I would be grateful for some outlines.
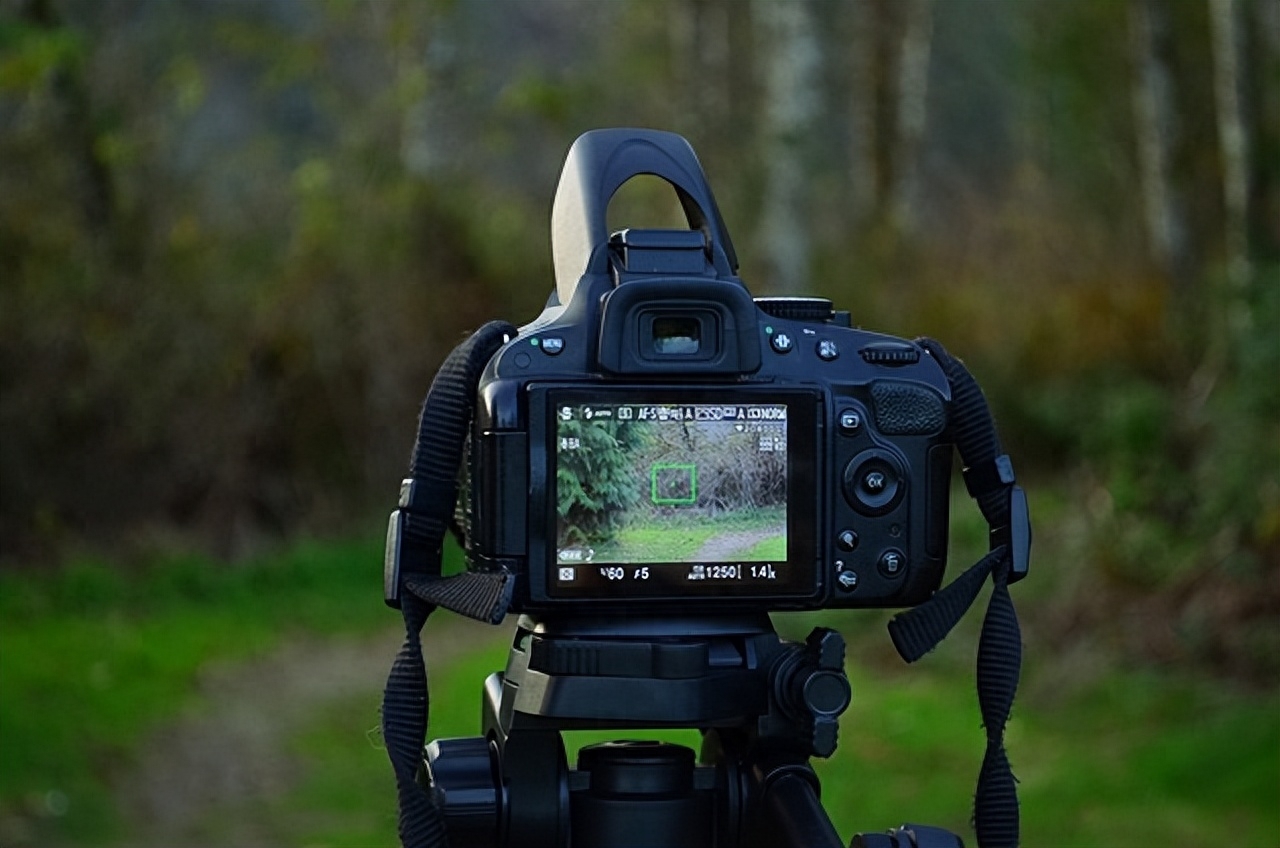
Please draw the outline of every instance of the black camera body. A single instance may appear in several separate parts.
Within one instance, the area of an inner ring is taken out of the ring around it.
[[[480,380],[470,447],[467,552],[470,569],[515,574],[514,610],[570,613],[585,604],[597,613],[613,607],[658,613],[911,606],[935,592],[945,567],[953,447],[947,435],[950,386],[938,362],[914,342],[852,328],[848,317],[820,298],[752,298],[736,273],[736,255],[694,152],[679,135],[647,130],[602,130],[583,135],[570,150],[553,205],[552,231],[557,287],[543,313],[492,356]],[[605,231],[607,202],[627,178],[653,173],[673,185],[691,229]]]
[[[773,610],[913,606],[888,623],[897,650],[910,663],[942,639],[988,575],[994,584],[978,654],[978,691],[988,741],[973,814],[981,843],[1017,844],[1017,797],[1001,739],[1017,680],[1022,644],[1007,587],[1027,572],[1031,533],[1026,504],[977,383],[940,345],[861,331],[824,298],[752,298],[736,274],[737,258],[695,154],[680,136],[648,130],[601,130],[582,135],[570,149],[551,212],[556,288],[541,316],[523,328],[490,321],[449,354],[424,402],[411,469],[388,527],[384,598],[405,613],[406,637],[384,691],[383,732],[396,773],[403,844],[519,848],[668,845],[683,848],[845,846],[822,807],[810,757],[831,757],[851,694],[841,635],[819,626],[801,643],[782,640],[769,617]],[[434,741],[424,749],[427,686],[420,631],[437,606],[495,624],[510,610],[522,611],[504,671],[485,678],[480,705],[482,736]],[[963,458],[965,483],[991,527],[991,552],[943,592],[953,449]],[[619,186],[641,173],[666,179],[683,206],[689,229],[607,231],[605,211]],[[703,736],[699,758],[684,746],[635,739],[587,746],[570,769],[562,731],[694,728]],[[886,835],[856,835],[853,845],[961,846],[960,837],[936,828],[905,825]],[[451,528],[467,545],[468,572],[441,576],[441,542]],[[463,497],[454,483],[465,450]]]

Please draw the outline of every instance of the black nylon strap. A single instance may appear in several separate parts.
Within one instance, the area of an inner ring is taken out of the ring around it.
[[[980,848],[1014,848],[1019,843],[1019,812],[1016,783],[1004,746],[1004,734],[1020,677],[1021,649],[1020,628],[1008,589],[1008,556],[1002,558],[993,573],[993,590],[984,619],[977,658],[977,682],[979,702],[987,738],[987,744],[975,794],[973,823]]]
[[[489,574],[469,571],[447,577],[440,577],[440,546],[447,531],[460,536],[454,519],[458,472],[474,405],[475,392],[484,367],[506,338],[516,336],[517,328],[503,321],[489,322],[450,354],[436,375],[422,408],[409,477],[401,484],[400,509],[393,513],[387,558],[389,602],[398,602],[406,591],[433,606],[439,606],[483,622],[498,623],[508,611],[514,586],[512,576],[502,571]]]
[[[439,575],[439,545],[453,513],[457,490],[457,476],[473,412],[476,387],[485,365],[507,337],[515,337],[516,327],[500,320],[487,323],[448,356],[439,370],[423,403],[410,469],[411,490],[429,493],[412,498],[431,510],[430,514],[415,510],[407,512],[404,533],[411,550],[417,554],[412,561],[401,563],[401,573]],[[416,553],[427,547],[426,555]]]
[[[971,468],[993,463],[1002,454],[990,410],[980,387],[961,361],[951,356],[939,342],[926,338],[918,341],[939,363],[947,377],[952,390],[952,410],[949,426],[964,467]],[[1007,526],[1009,513],[1008,486],[1001,486],[974,497],[990,527]]]
[[[1026,523],[1025,500],[1014,485],[1012,467],[1001,450],[989,408],[975,380],[960,361],[950,356],[940,344],[926,338],[919,343],[940,363],[952,388],[952,413],[949,426],[966,471],[966,483],[992,529],[993,548],[986,556],[926,602],[895,616],[888,625],[891,638],[904,661],[914,662],[933,649],[947,635],[975,600],[989,575],[994,586],[984,619],[977,656],[977,689],[987,742],[974,799],[973,824],[980,848],[1016,848],[1019,841],[1019,810],[1015,778],[1004,749],[1004,734],[1019,680],[1022,648],[1020,630],[1008,588],[1016,557],[1020,558],[1018,577],[1026,572],[1030,531],[1024,527],[1025,548],[1003,543],[1014,517]],[[1015,500],[1020,502],[1019,516],[1013,516]]]
[[[1020,629],[1008,589],[1009,554],[1004,546],[993,551],[924,604],[894,617],[889,624],[890,635],[902,658],[911,663],[930,651],[946,636],[975,599],[989,573],[993,580],[993,590],[984,619],[977,656],[977,684],[979,704],[987,741],[974,799],[973,824],[980,848],[1016,848],[1019,841],[1019,810],[1015,779],[1002,741],[1020,677],[1021,649]]]
[[[966,467],[963,476],[967,490],[972,498],[977,499],[991,492],[1000,490],[1007,486],[1012,485],[1015,479],[1011,461],[1007,455],[1001,455],[990,461]]]
[[[912,609],[894,616],[888,624],[890,636],[900,656],[908,663],[915,662],[936,647],[949,633],[970,608],[1004,551],[1001,549],[990,553],[937,593],[928,601]]]
[[[453,351],[442,365],[423,404],[409,478],[402,488],[400,524],[402,538],[388,557],[395,557],[396,593],[405,622],[406,639],[392,667],[383,696],[382,733],[395,774],[399,804],[399,835],[404,848],[447,848],[448,840],[443,815],[415,779],[421,764],[429,713],[427,678],[420,637],[422,627],[437,605],[499,621],[510,603],[511,586],[507,575],[462,574],[446,578],[440,576],[442,544],[451,520],[457,493],[457,475],[482,369],[507,336],[515,336],[516,328],[503,322],[490,322]]]
[[[398,831],[403,848],[448,848],[448,839],[442,814],[415,780],[421,761],[429,710],[426,670],[420,640],[420,631],[433,608],[411,595],[403,598],[402,609],[406,626],[406,639],[393,664],[384,693],[382,712],[382,734],[395,775],[399,809]]]
[[[514,585],[514,577],[506,572],[489,573],[469,571],[449,577],[432,579],[410,578],[404,581],[404,588],[421,600],[434,606],[438,606],[482,622],[496,624],[501,622],[510,606]]]

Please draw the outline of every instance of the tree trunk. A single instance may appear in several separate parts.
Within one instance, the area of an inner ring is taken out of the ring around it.
[[[927,110],[928,75],[932,38],[932,15],[931,0],[907,0],[905,11],[906,17],[900,43],[896,85],[894,135],[892,150],[892,172],[888,201],[889,220],[894,231],[902,236],[913,233],[916,222],[920,146],[926,124]]]
[[[1251,231],[1255,246],[1273,256],[1280,252],[1280,162],[1274,152],[1280,148],[1280,0],[1257,0],[1246,9],[1251,13],[1246,31],[1251,35],[1252,61],[1247,79],[1251,80],[1253,92],[1251,103],[1255,120],[1252,168],[1253,186]]]
[[[917,215],[920,149],[927,120],[928,75],[932,44],[932,0],[860,0],[856,48],[861,53],[856,68],[862,79],[854,78],[855,91],[863,98],[855,110],[855,129],[866,137],[865,145],[854,150],[855,181],[866,183],[872,222],[886,227],[895,236],[908,236],[915,228]]]
[[[759,0],[753,8],[761,28],[761,43],[767,46],[764,116],[764,163],[766,178],[761,244],[764,248],[768,277],[775,289],[782,293],[799,293],[807,290],[811,247],[808,166],[809,143],[819,111],[819,74],[821,55],[808,2]]]
[[[729,10],[719,0],[679,0],[669,7],[668,34],[670,46],[672,79],[678,88],[676,92],[676,121],[679,126],[700,129],[701,134],[712,135],[726,124],[731,99],[728,95],[728,78],[731,58]]]
[[[875,40],[873,33],[874,13],[870,0],[850,0],[851,34],[848,70],[850,77],[851,102],[849,112],[850,134],[850,148],[848,152],[850,195],[847,208],[855,224],[863,226],[878,206],[876,141],[877,135],[877,92],[874,56]]]
[[[1163,51],[1168,29],[1168,10],[1160,0],[1131,0],[1129,9],[1133,77],[1132,94],[1141,191],[1150,256],[1156,264],[1171,277],[1180,289],[1187,285],[1187,235],[1170,176],[1170,161],[1176,133],[1172,75]]]
[[[1232,301],[1236,300],[1247,286],[1249,277],[1248,236],[1248,194],[1249,186],[1247,136],[1240,96],[1240,74],[1241,60],[1239,18],[1239,4],[1234,0],[1209,0],[1213,45],[1215,106],[1224,209],[1224,244]]]

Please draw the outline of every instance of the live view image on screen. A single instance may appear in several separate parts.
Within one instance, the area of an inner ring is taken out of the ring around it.
[[[556,430],[557,561],[562,565],[597,563],[718,563],[785,562],[787,557],[787,410],[786,404],[561,404],[555,408]]]

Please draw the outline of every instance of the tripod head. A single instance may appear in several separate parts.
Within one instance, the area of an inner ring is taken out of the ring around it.
[[[705,618],[520,619],[505,671],[486,679],[482,701],[483,738],[439,740],[429,745],[421,779],[442,811],[452,843],[482,848],[537,848],[562,847],[637,848],[657,845],[687,848],[843,845],[818,800],[819,785],[808,759],[836,751],[838,718],[850,703],[851,691],[844,669],[844,640],[833,629],[815,628],[803,644],[782,641],[766,614]],[[696,728],[703,736],[700,765],[689,748],[662,742],[616,741],[583,748],[575,770],[568,768],[561,731],[590,729],[649,730],[656,728]],[[886,848],[917,844],[893,841]]]
[[[485,729],[502,732],[552,727],[559,730],[736,727],[807,756],[829,756],[836,747],[836,719],[848,705],[851,691],[843,670],[844,643],[837,632],[819,627],[802,646],[781,641],[765,613],[712,617],[672,616],[631,619],[591,617],[543,618],[522,616],[496,702],[486,700]]]

